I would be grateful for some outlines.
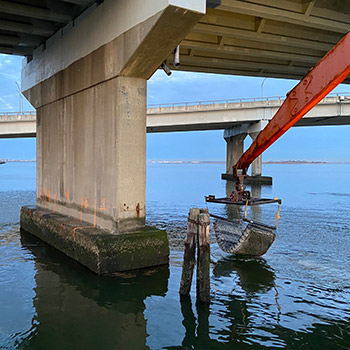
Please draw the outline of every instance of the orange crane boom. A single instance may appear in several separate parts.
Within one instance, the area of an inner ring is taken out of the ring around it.
[[[307,75],[288,93],[286,98],[282,105],[268,124],[259,134],[247,151],[242,155],[233,168],[233,175],[235,179],[235,191],[231,192],[230,197],[226,198],[217,198],[213,195],[205,197],[206,202],[239,205],[245,205],[243,221],[249,222],[248,227],[255,233],[249,244],[249,249],[244,251],[244,255],[254,251],[255,248],[261,246],[261,242],[267,243],[267,249],[264,249],[263,254],[270,247],[274,239],[274,230],[277,226],[279,215],[281,200],[276,198],[272,199],[256,198],[252,198],[249,191],[245,191],[244,180],[247,176],[247,170],[249,166],[257,157],[280,137],[309,111],[348,76],[350,72],[350,33],[347,33],[340,41],[315,67],[311,69]],[[279,203],[275,221],[275,227],[255,222],[246,218],[248,205],[261,205],[271,203]],[[263,234],[267,232],[271,235],[272,239],[268,240]],[[243,233],[240,239],[244,243],[245,237]],[[223,229],[219,229],[217,235],[222,234]],[[222,235],[221,241],[225,242],[225,235]],[[215,217],[223,220],[230,221],[229,220],[214,216]]]
[[[311,69],[307,75],[288,93],[285,101],[268,124],[259,134],[247,151],[242,155],[233,168],[233,172],[237,182],[242,184],[248,168],[251,163],[309,111],[348,76],[350,72],[350,33],[347,33],[331,51],[327,53],[315,67]],[[236,189],[240,191],[241,187]]]
[[[247,172],[248,168],[253,161],[317,104],[350,74],[350,31],[339,42],[332,50],[325,55],[315,67],[311,69],[307,75],[288,93],[285,100],[272,119],[260,133],[245,153],[244,153],[233,167],[233,174],[235,181],[235,189],[231,194],[229,198],[216,198],[212,195],[206,197],[206,202],[241,205],[257,205],[277,202],[281,205],[281,200],[277,199],[267,199],[251,198],[250,192],[245,190],[244,184],[244,180],[247,176]]]

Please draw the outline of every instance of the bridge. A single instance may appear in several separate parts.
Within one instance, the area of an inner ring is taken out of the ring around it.
[[[221,100],[153,104],[148,106],[147,111],[147,133],[171,132],[197,131],[210,130],[225,130],[240,125],[253,125],[261,121],[269,121],[284,101],[282,96],[277,97],[233,99]],[[321,126],[350,125],[350,93],[336,93],[329,95],[294,126]],[[0,114],[0,138],[36,137],[36,112],[4,112]]]
[[[40,209],[22,208],[21,227],[35,234],[96,272],[101,273],[161,264],[168,261],[168,247],[165,233],[145,227],[146,132],[147,98],[146,82],[159,67],[199,72],[300,79],[348,32],[350,21],[350,3],[345,1],[305,0],[161,0],[154,1],[134,0],[11,0],[2,0],[0,4],[0,52],[23,55],[22,78],[22,92],[37,111],[37,204]],[[255,136],[267,117],[250,129],[238,129],[233,125],[226,124],[225,138],[231,146],[239,150],[244,135]],[[205,115],[224,115],[228,110],[218,108]],[[102,250],[98,240],[109,233]],[[122,252],[117,250],[119,246],[128,247]],[[75,224],[68,224],[73,216]],[[197,116],[204,112],[199,109]]]
[[[285,99],[281,97],[254,98],[172,103],[149,105],[147,111],[147,133],[216,130],[225,130],[224,137],[227,143],[227,156],[226,173],[223,178],[230,178],[231,168],[243,153],[244,145],[244,140],[247,135],[254,136],[259,132],[274,115]],[[303,118],[294,126],[321,126],[350,125],[350,93],[337,93],[329,95],[325,98]],[[0,138],[36,137],[36,112],[8,112],[0,114]],[[261,157],[252,164],[252,176],[262,176],[262,159]]]
[[[192,131],[209,130],[220,130],[229,128],[240,125],[253,124],[262,121],[270,121],[285,99],[281,96],[277,97],[256,98],[204,101],[181,103],[173,103],[154,105],[149,105],[147,112],[147,133],[166,132]],[[350,125],[350,93],[338,93],[336,94],[331,94],[323,100],[303,118],[295,126],[317,126],[346,125]]]

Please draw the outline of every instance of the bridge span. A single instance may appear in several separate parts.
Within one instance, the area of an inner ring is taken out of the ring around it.
[[[206,101],[153,105],[149,105],[147,116],[147,133],[211,130],[218,130],[227,129],[239,125],[247,125],[270,120],[284,101],[284,97],[268,97],[266,98],[254,98],[223,100]],[[317,126],[346,125],[350,124],[350,93],[339,93],[337,94],[331,94],[324,99],[303,118],[295,126]]]
[[[229,179],[232,167],[243,153],[244,147],[244,141],[248,135],[254,140],[258,134],[272,118],[284,100],[283,97],[270,97],[266,98],[255,98],[191,102],[148,105],[146,123],[148,133],[196,131],[207,130],[224,130],[224,138],[227,144],[226,157],[226,172],[222,178]],[[350,125],[350,93],[345,93],[331,94],[324,99],[303,118],[294,126],[317,126]],[[36,137],[36,112],[12,112],[0,114],[0,138]],[[252,176],[259,177],[259,181],[271,183],[271,178],[262,178],[262,156],[252,163]]]
[[[273,116],[285,99],[279,96],[280,97],[234,99],[175,103],[153,104],[148,106],[147,111],[147,133],[192,131],[211,130],[223,130],[242,125],[251,126],[262,121],[269,121]],[[336,94],[331,94],[320,102],[318,105],[296,124],[296,126],[317,126],[350,125],[350,93],[338,93]],[[0,114],[0,138],[36,137],[36,112],[5,112]]]

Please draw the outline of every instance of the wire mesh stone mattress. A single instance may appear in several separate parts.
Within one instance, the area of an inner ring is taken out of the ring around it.
[[[217,242],[220,248],[226,253],[247,255],[260,256],[266,253],[276,238],[275,229],[267,226],[256,223],[248,223],[244,228],[244,224],[240,221],[231,221],[224,219],[219,219],[217,216],[213,225]]]

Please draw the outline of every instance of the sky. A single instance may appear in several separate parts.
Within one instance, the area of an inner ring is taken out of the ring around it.
[[[256,97],[285,96],[298,82],[294,80],[247,77],[175,71],[169,78],[163,71],[157,71],[148,82],[148,104],[200,101],[223,99],[250,98]],[[333,126],[331,127],[312,127],[292,128],[284,135],[263,154],[263,160],[293,160],[350,161],[350,126]],[[201,131],[199,132],[161,133],[147,135],[147,159],[152,160],[226,160],[226,144],[223,138],[223,131]],[[27,100],[19,93],[18,86],[21,80],[22,57],[0,54],[0,112],[16,111],[21,110],[28,111],[34,109]],[[25,139],[0,139],[0,159],[35,159],[35,138]],[[341,84],[333,91],[350,93],[350,86]],[[245,147],[249,146],[249,138],[246,138]]]

